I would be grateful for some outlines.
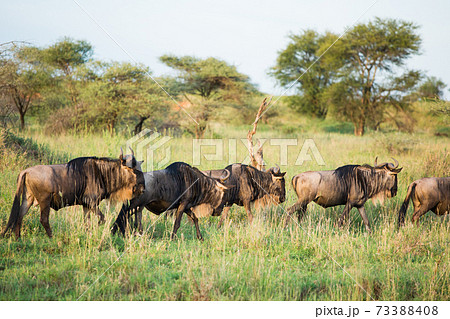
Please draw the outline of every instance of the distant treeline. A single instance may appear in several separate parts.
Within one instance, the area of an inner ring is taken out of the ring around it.
[[[8,109],[14,109],[19,116],[21,129],[25,127],[25,116],[31,113],[46,123],[46,131],[51,134],[74,130],[109,130],[112,134],[118,129],[129,128],[136,133],[145,125],[159,130],[171,129],[201,137],[211,121],[229,123],[250,123],[263,95],[247,76],[239,72],[236,67],[216,58],[199,59],[195,57],[166,55],[159,57],[160,61],[178,72],[176,76],[154,76],[148,66],[126,62],[107,62],[93,59],[93,46],[86,41],[65,38],[47,47],[38,47],[19,42],[0,44],[0,100],[1,114],[5,116]],[[295,111],[305,115],[320,118],[330,117],[353,123],[355,135],[363,135],[366,128],[377,129],[386,121],[392,121],[398,129],[410,129],[407,117],[411,104],[420,99],[441,100],[446,84],[434,77],[425,77],[421,72],[404,68],[405,61],[420,50],[421,39],[414,23],[397,20],[378,19],[352,27],[342,38],[331,32],[321,34],[312,30],[290,35],[290,42],[285,49],[280,51],[276,63],[269,72],[283,88],[292,88],[281,101]],[[266,119],[277,115],[275,108],[264,114]]]

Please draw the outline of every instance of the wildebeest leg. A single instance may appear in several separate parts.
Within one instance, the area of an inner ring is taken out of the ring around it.
[[[114,235],[117,231],[118,229],[122,234],[124,237],[131,210],[136,208],[135,203],[131,204],[123,204],[121,209],[111,230],[112,234]]]
[[[342,214],[340,218],[338,223],[339,227],[342,227],[344,223],[347,219],[350,211],[353,206],[350,202],[347,202],[345,206]]]
[[[297,202],[287,210],[287,217],[285,223],[285,228],[289,224],[291,217],[293,214],[293,213],[297,212],[298,223],[300,223],[306,211],[308,203]]]
[[[143,229],[142,228],[142,211],[141,209],[137,209],[134,215],[134,226],[136,230],[140,233],[142,233]]]
[[[199,240],[203,240],[201,233],[199,228],[198,219],[195,215],[191,210],[186,210],[185,212],[192,220],[193,221],[196,228],[197,237]]]
[[[298,219],[298,223],[300,223],[302,219],[306,212],[307,208],[307,204],[304,205],[303,204],[297,214]]]
[[[144,206],[140,207],[138,207],[134,212],[134,227],[135,231],[139,234],[142,234],[143,232],[142,219],[142,212],[144,208]],[[128,218],[131,218],[131,214],[130,217]]]
[[[252,224],[253,218],[253,216],[251,212],[251,208],[250,201],[244,201],[244,203],[243,204],[248,216],[248,220],[250,224]]]
[[[91,209],[89,207],[83,206],[84,220],[84,221],[87,225],[90,221],[90,213]]]
[[[32,196],[28,197],[24,195],[22,201],[22,203],[20,207],[20,211],[18,219],[14,229],[14,231],[16,238],[20,238],[20,232],[24,216],[26,215],[34,201],[34,199]]]
[[[193,216],[189,216],[186,212],[187,218],[188,216],[188,221],[189,221],[191,225],[195,225],[195,223],[192,217]]]
[[[173,231],[171,237],[172,241],[175,237],[176,233],[180,226],[183,213],[185,210],[186,204],[182,202],[181,202],[178,207],[176,213],[176,214]]]
[[[227,206],[226,208],[225,206],[222,212],[221,217],[218,224],[218,228],[220,228],[225,220],[226,220],[228,213],[231,208],[231,206]]]
[[[89,207],[85,207],[83,206],[84,215],[84,219],[87,224],[91,223],[90,222],[90,215],[91,211],[95,212],[95,214],[99,217],[99,221],[98,224],[101,225],[105,223],[105,217],[104,215],[98,207],[99,206],[94,206],[90,208]]]
[[[40,208],[41,212],[40,221],[46,231],[48,236],[51,238],[52,238],[52,233],[49,222],[50,205],[50,199],[47,200],[47,199],[40,202],[39,203]]]
[[[369,233],[371,232],[370,225],[367,215],[366,215],[364,206],[360,206],[359,208],[358,206],[358,210],[364,222],[366,229]]]
[[[97,205],[93,207],[92,210],[94,210],[99,218],[98,224],[101,225],[105,223],[105,217],[103,213],[101,211]]]
[[[414,213],[412,219],[413,225],[414,223],[417,227],[419,225],[419,221],[420,217],[427,213],[428,209],[423,205],[419,205],[416,209],[416,207],[414,207]]]
[[[285,226],[286,228],[289,223],[291,218],[291,215],[297,211],[298,211],[300,204],[301,203],[297,202],[295,204],[288,208],[286,212],[287,214],[287,216],[285,222]]]

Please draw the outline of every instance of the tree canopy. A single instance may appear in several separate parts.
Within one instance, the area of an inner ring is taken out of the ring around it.
[[[222,106],[224,102],[240,105],[245,103],[246,95],[257,92],[255,88],[249,81],[249,77],[238,72],[235,66],[230,65],[225,62],[212,57],[204,59],[201,59],[190,56],[177,57],[172,55],[165,55],[159,58],[165,64],[179,72],[175,84],[178,92],[182,92],[183,96],[188,100],[191,105],[188,115],[192,116],[196,123],[189,118],[184,124],[185,129],[189,130],[197,137],[202,137],[206,129],[208,123],[217,109]]]
[[[442,80],[437,78],[433,76],[429,77],[427,77],[425,81],[420,85],[417,91],[417,94],[420,99],[425,99],[423,100],[432,99],[442,99],[444,94],[444,90],[447,86]]]
[[[336,79],[336,73],[340,65],[333,60],[331,64],[329,59],[319,59],[321,52],[327,48],[337,37],[335,34],[329,33],[322,35],[313,30],[306,30],[299,35],[291,34],[288,38],[291,40],[286,49],[280,51],[275,65],[269,72],[279,83],[283,87],[287,88],[294,87],[298,95],[289,95],[286,100],[290,107],[299,112],[323,118],[327,115],[328,107],[324,94],[326,90]]]
[[[95,81],[88,81],[83,88],[81,97],[83,118],[90,123],[95,123],[100,126],[106,125],[106,127],[112,134],[119,121],[135,117],[139,118],[138,123],[139,127],[135,127],[135,131],[140,131],[143,122],[153,114],[159,114],[158,116],[154,115],[155,118],[163,117],[165,109],[163,108],[164,100],[161,91],[150,78],[151,73],[147,66],[126,63],[113,62],[111,63],[102,63],[96,67],[96,77]]]
[[[25,116],[32,105],[32,102],[41,98],[41,94],[44,89],[52,83],[52,79],[44,63],[39,59],[38,53],[38,49],[28,46],[11,44],[7,56],[2,57],[1,66],[0,85],[1,89],[12,102],[19,114],[21,130],[25,127]]]
[[[118,129],[139,132],[146,125],[158,129],[172,128],[201,138],[211,122],[246,122],[253,121],[255,108],[262,97],[248,76],[238,71],[237,67],[215,57],[198,58],[193,56],[162,55],[160,61],[174,70],[176,75],[153,76],[149,67],[139,64],[95,59],[93,46],[86,41],[65,37],[48,46],[39,47],[23,43],[9,43],[0,46],[0,102],[8,112],[15,108],[20,119],[20,127],[25,127],[25,116],[37,116],[46,121],[48,133],[62,132],[68,129],[107,130],[113,134]],[[375,130],[394,122],[398,129],[411,130],[410,119],[415,101],[439,100],[443,98],[446,86],[441,80],[431,76],[423,80],[422,72],[406,69],[405,63],[410,57],[420,53],[421,40],[416,23],[401,20],[378,18],[353,26],[341,37],[331,32],[319,32],[309,29],[290,35],[288,45],[279,52],[276,62],[269,72],[286,91],[281,101],[300,114],[321,119],[329,117],[352,123],[355,135],[363,135],[367,128]],[[263,121],[280,113],[280,119],[284,121],[282,109],[273,107],[267,112]],[[184,114],[174,105],[174,101],[189,114]]]
[[[329,106],[333,106],[335,115],[341,119],[353,121],[356,135],[363,135],[367,125],[376,128],[385,120],[385,113],[388,107],[403,108],[404,96],[413,90],[421,78],[420,72],[411,70],[402,70],[407,59],[419,52],[421,41],[420,36],[416,33],[418,26],[413,23],[401,20],[376,18],[375,20],[353,26],[339,41],[334,42],[337,36],[329,33],[322,35],[308,29],[299,36],[291,35],[291,42],[285,50],[280,52],[277,62],[271,73],[283,87],[299,78],[297,88],[299,95],[290,99],[296,104],[292,106],[299,110],[322,116],[327,112]],[[328,51],[315,63],[325,50]]]

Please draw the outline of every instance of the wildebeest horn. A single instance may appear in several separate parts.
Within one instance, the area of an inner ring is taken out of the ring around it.
[[[274,170],[274,173],[279,174],[281,170],[278,164],[274,164],[276,165],[276,170]]]
[[[130,147],[132,146],[129,146],[130,152],[131,150],[131,155],[134,156],[134,152],[132,148]]]
[[[220,178],[220,181],[223,183],[224,182],[230,177],[231,173],[227,170],[225,170],[226,174],[226,176],[221,175],[223,176]]]
[[[378,164],[377,159],[378,159],[378,155],[375,159],[374,168],[387,168],[385,167],[390,168],[391,166],[391,164],[386,162],[385,162]]]
[[[394,159],[395,166],[392,168],[394,169],[398,168],[399,164],[399,163],[396,159],[392,157],[393,161]]]
[[[123,160],[123,150],[121,146],[121,151],[119,157],[120,160]]]

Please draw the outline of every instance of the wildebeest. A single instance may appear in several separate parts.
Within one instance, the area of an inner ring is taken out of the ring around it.
[[[112,229],[113,234],[119,229],[124,235],[126,224],[130,214],[136,211],[141,211],[144,207],[155,214],[159,215],[167,210],[176,208],[175,220],[171,238],[174,238],[179,227],[183,213],[186,213],[194,222],[197,234],[197,238],[202,239],[198,224],[198,218],[191,212],[190,208],[207,202],[212,207],[214,212],[223,210],[223,203],[224,192],[227,188],[223,184],[229,176],[229,173],[218,180],[208,177],[203,174],[196,168],[182,162],[176,162],[161,170],[144,173],[146,188],[145,192],[140,196],[134,199],[127,205],[123,205],[121,210]]]
[[[341,205],[345,205],[344,209],[339,221],[340,227],[353,207],[357,208],[364,222],[366,229],[370,231],[369,221],[365,213],[364,204],[369,199],[383,201],[386,196],[388,198],[396,196],[397,190],[397,174],[403,169],[398,167],[398,162],[394,158],[395,164],[387,163],[377,164],[376,158],[374,167],[367,165],[348,165],[340,167],[335,170],[323,171],[312,171],[299,174],[293,177],[292,182],[293,187],[296,192],[298,199],[296,203],[287,210],[288,216],[286,224],[294,212],[298,212],[298,221],[300,222],[307,208],[307,205],[312,201],[325,208]]]
[[[449,214],[450,210],[450,177],[430,177],[428,178],[422,178],[411,183],[408,188],[406,197],[399,211],[398,218],[398,225],[399,227],[403,225],[407,209],[408,209],[409,201],[412,199],[414,210],[412,222],[417,224],[420,217],[429,211],[433,212],[437,215],[442,215]]]
[[[285,173],[281,173],[279,167],[270,168],[268,171],[264,172],[258,170],[253,167],[242,164],[232,164],[223,169],[202,171],[203,174],[214,179],[219,180],[224,176],[230,174],[230,177],[225,181],[225,185],[229,188],[225,191],[224,199],[225,205],[223,212],[217,209],[214,213],[211,205],[207,203],[198,205],[190,208],[195,217],[218,216],[222,215],[219,224],[219,228],[223,223],[232,205],[236,204],[240,206],[244,206],[251,222],[253,217],[251,211],[251,203],[264,208],[270,204],[284,202],[285,198],[285,181],[284,177]],[[136,210],[135,217],[135,228],[142,232],[142,208]]]
[[[87,218],[92,210],[103,216],[98,209],[99,203],[104,199],[111,199],[115,201],[125,201],[141,194],[145,188],[143,173],[135,168],[127,167],[127,161],[121,152],[119,159],[88,157],[82,157],[71,160],[67,164],[49,165],[39,165],[25,169],[18,175],[17,189],[7,226],[2,233],[2,237],[10,229],[14,229],[15,235],[19,237],[23,218],[33,204],[39,204],[41,214],[40,221],[46,231],[48,236],[53,237],[49,222],[49,216],[50,208],[57,210],[67,206],[82,205]]]
[[[251,212],[251,204],[260,201],[260,202],[281,203],[285,201],[285,180],[284,176],[286,172],[281,172],[279,167],[271,168],[266,171],[261,171],[251,166],[243,164],[231,164],[223,170],[217,170],[203,171],[207,175],[216,179],[225,170],[231,172],[230,178],[226,181],[225,185],[230,188],[225,193],[224,201],[225,205],[223,212],[212,213],[213,216],[222,215],[219,223],[219,227],[223,224],[232,205],[244,206],[250,223],[252,222],[253,216]],[[195,215],[203,215],[210,214],[207,207],[197,206],[192,209]]]

